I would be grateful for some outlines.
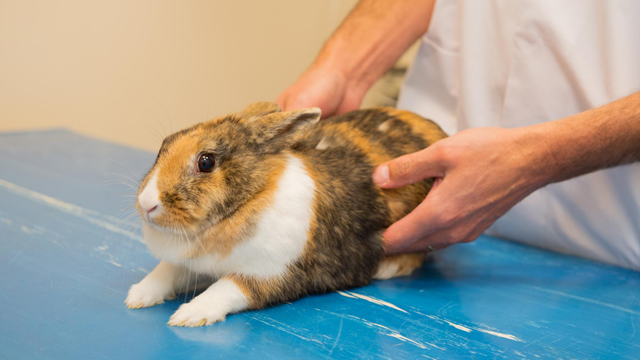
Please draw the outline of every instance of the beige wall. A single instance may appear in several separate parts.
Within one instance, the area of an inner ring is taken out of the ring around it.
[[[353,0],[264,0],[172,1],[106,0],[102,1],[70,0],[0,0],[0,131],[42,128],[64,127],[89,135],[144,149],[156,150],[164,133],[237,110],[253,101],[272,100],[308,66],[327,37],[357,1]]]
[[[8,131],[63,127],[91,136],[155,152],[165,134],[214,117],[238,110],[254,101],[271,101],[309,65],[326,39],[358,0],[213,0],[209,1],[103,0],[0,0],[0,131]],[[365,100],[364,105],[378,103],[375,90]],[[415,51],[410,51],[403,62],[407,63]]]

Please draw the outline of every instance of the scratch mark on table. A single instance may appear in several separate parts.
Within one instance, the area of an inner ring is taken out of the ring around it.
[[[547,334],[532,342],[526,345],[519,349],[521,350],[525,348],[540,342],[542,340],[550,336],[551,336],[551,334]]]
[[[2,289],[1,287],[0,289],[0,294],[10,302],[13,303],[15,302],[7,295],[5,293]]]
[[[523,354],[519,352],[514,350],[514,353],[519,356],[526,358],[526,355]]]
[[[20,230],[25,233],[28,234],[36,234],[40,233],[35,229],[32,229],[24,225],[22,225],[21,227],[20,225]]]
[[[402,312],[409,314],[410,313],[400,308],[395,305],[383,300],[373,297],[360,294],[354,292],[342,291],[338,291],[339,294],[346,297],[351,298],[355,298],[360,299],[374,303],[378,305],[389,307]]]
[[[520,342],[526,342],[513,335],[507,334],[505,334],[489,330],[478,328],[473,328],[476,330],[480,332],[507,339]]]
[[[31,244],[31,240],[29,240],[11,259],[6,265],[10,265],[17,259],[22,255]]]
[[[330,351],[329,356],[331,356],[334,350],[338,344],[341,337],[341,334],[343,326],[343,319],[340,319],[340,325],[338,333],[336,337],[336,339]]]
[[[631,320],[631,323],[633,331],[630,337],[626,342],[627,343],[632,340],[635,336],[636,331],[635,322],[635,318],[632,316],[630,320]]]
[[[294,332],[282,326],[283,324],[276,321],[270,318],[260,314],[256,314],[252,319],[274,328],[281,331],[289,334],[299,338],[303,340],[314,342],[319,344],[324,345],[322,341],[316,339],[310,338],[305,337]]]
[[[109,260],[109,263],[113,264],[115,266],[120,267],[124,266],[122,264],[118,263],[113,260]]]
[[[45,204],[56,209],[83,219],[93,224],[116,233],[129,237],[131,239],[142,242],[142,238],[134,233],[120,228],[117,224],[122,221],[110,216],[104,215],[94,210],[86,209],[77,205],[69,203],[63,201],[40,193],[20,186],[4,180],[0,178],[0,186],[17,195],[21,196],[30,200]]]
[[[426,343],[424,344],[403,335],[399,332],[386,326],[369,321],[352,315],[347,315],[352,318],[360,321],[366,325],[372,328],[376,327],[385,330],[389,333],[383,332],[379,332],[380,334],[395,338],[401,341],[409,343],[413,345],[422,349],[426,349],[430,346],[441,350],[445,350],[431,343]]]
[[[416,311],[417,314],[422,315],[436,321],[446,323],[451,326],[457,329],[465,332],[470,333],[474,330],[480,332],[485,333],[490,335],[507,339],[520,342],[526,342],[513,335],[501,333],[497,331],[485,329],[477,327],[469,326],[465,326],[458,324],[452,322],[446,319],[437,317],[438,316],[424,314]]]
[[[606,303],[591,299],[569,294],[563,292],[532,286],[530,287],[540,291],[541,291],[561,296],[569,298],[583,301],[602,306],[621,311],[636,315],[640,315],[640,312],[625,308],[612,304]]]
[[[464,326],[456,324],[446,320],[444,320],[445,322],[454,327],[460,330],[464,331],[468,333],[472,332],[472,330]]]

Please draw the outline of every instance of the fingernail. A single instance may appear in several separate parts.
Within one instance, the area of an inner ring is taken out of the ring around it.
[[[376,184],[381,185],[386,184],[389,180],[389,168],[387,164],[377,167],[373,174],[373,179]]]

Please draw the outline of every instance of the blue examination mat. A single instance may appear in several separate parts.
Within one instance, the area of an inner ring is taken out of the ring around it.
[[[166,324],[172,313],[192,296],[183,296],[154,307],[130,311],[123,302],[130,286],[143,278],[158,263],[141,242],[140,219],[133,209],[136,181],[140,180],[155,160],[155,154],[84,137],[65,130],[0,134],[0,359],[146,359],[237,358],[286,359],[290,358],[389,359],[640,359],[640,298],[640,273],[484,236],[474,243],[453,246],[432,255],[424,266],[412,276],[374,282],[366,287],[311,297],[261,310],[229,315],[224,322],[201,328],[174,328]]]

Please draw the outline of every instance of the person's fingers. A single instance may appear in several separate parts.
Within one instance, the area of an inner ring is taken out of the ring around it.
[[[455,228],[446,228],[446,229],[436,232],[416,241],[402,250],[403,253],[426,252],[430,252],[442,249],[459,242],[461,240],[452,235],[456,232]]]
[[[397,253],[402,251],[416,241],[440,230],[442,226],[441,221],[437,213],[431,205],[428,197],[422,203],[406,216],[393,224],[386,230],[384,234],[386,250],[389,253]]]
[[[403,250],[404,253],[428,252],[432,252],[447,248],[451,244],[436,245],[432,245],[428,240],[425,242],[421,239]]]
[[[444,230],[435,232],[413,242],[404,247],[393,247],[385,248],[387,254],[390,255],[402,253],[431,252],[445,248],[458,242],[451,237],[451,229],[444,229]]]
[[[448,241],[448,237],[446,231],[438,231],[425,237],[400,246],[396,243],[385,242],[385,253],[388,255],[392,255],[404,253],[431,252],[445,248],[453,244]]]
[[[377,167],[373,174],[373,180],[380,188],[395,188],[418,182],[427,178],[436,177],[442,177],[444,173],[444,165],[438,153],[438,147],[434,145],[420,151],[402,156],[388,162]]]
[[[366,90],[358,88],[352,88],[345,92],[343,97],[340,99],[340,103],[336,106],[335,113],[331,115],[339,115],[359,109],[362,103]]]
[[[491,225],[492,221],[483,221],[474,226],[467,223],[463,224],[457,224],[451,227],[447,227],[442,230],[435,232],[424,237],[401,249],[393,249],[397,253],[429,252],[442,249],[454,244],[474,241]],[[474,222],[471,219],[471,224]]]
[[[280,102],[276,101],[281,107],[283,111],[289,111],[296,110],[308,107],[321,107],[316,102],[310,101],[309,96],[304,93],[299,93],[295,94],[286,94]],[[311,105],[312,103],[318,105]]]
[[[337,103],[340,99],[334,97],[326,94],[320,89],[305,89],[304,91],[296,92],[288,90],[277,98],[276,102],[282,109],[284,111],[289,111],[313,107],[319,107],[322,112],[322,118],[330,116],[335,112],[335,108],[338,106]]]
[[[390,226],[383,234],[387,253],[401,253],[421,251],[430,251],[430,246],[437,249],[447,246],[460,241],[466,241],[467,236],[471,231],[473,222],[469,223],[461,221],[465,216],[465,210],[456,205],[455,199],[451,198],[452,191],[450,182],[437,177],[425,200],[406,216]]]

